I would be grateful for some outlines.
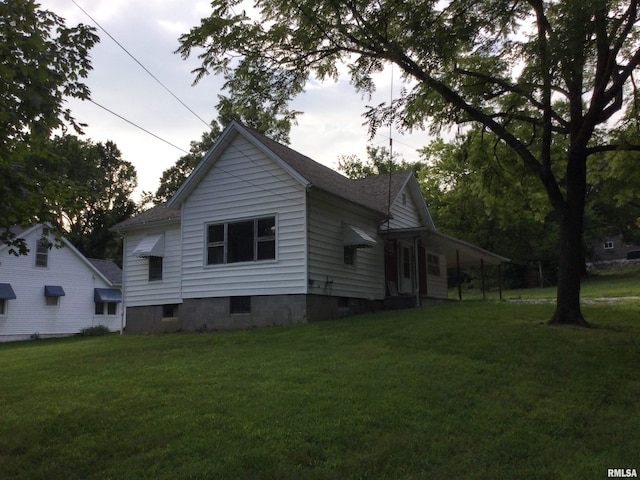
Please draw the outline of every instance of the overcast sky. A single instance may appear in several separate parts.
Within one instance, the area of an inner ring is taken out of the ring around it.
[[[218,116],[215,108],[222,81],[210,74],[193,87],[194,75],[190,72],[199,65],[197,58],[183,59],[173,52],[179,47],[178,37],[211,13],[210,1],[185,0],[75,0],[85,11],[196,114],[208,123]],[[173,97],[147,73],[103,31],[98,29],[101,40],[90,53],[94,69],[86,80],[94,101],[176,146],[188,151],[190,141],[198,140],[207,127]],[[380,77],[377,96],[371,100],[362,98],[354,90],[346,76],[337,82],[310,83],[291,107],[304,112],[291,132],[290,147],[336,170],[339,156],[355,154],[364,159],[368,136],[362,115],[366,106],[388,101],[391,96],[391,69]],[[139,190],[155,191],[162,171],[172,165],[184,153],[95,105],[88,102],[71,101],[70,105],[76,119],[89,125],[85,130],[86,136],[95,142],[114,141],[122,152],[124,159],[134,164],[138,172]],[[68,26],[84,23],[98,28],[88,16],[70,0],[40,0],[41,6],[65,18]],[[429,142],[429,136],[422,131],[411,135],[394,133],[393,149],[407,160],[418,160],[416,150]],[[370,143],[375,146],[389,146],[389,132],[387,128]],[[401,86],[396,74],[393,91],[397,93]]]

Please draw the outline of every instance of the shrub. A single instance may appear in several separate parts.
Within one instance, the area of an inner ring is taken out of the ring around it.
[[[107,326],[101,325],[95,325],[97,326],[89,327],[85,328],[80,331],[80,335],[85,336],[100,336],[109,335],[110,331]]]

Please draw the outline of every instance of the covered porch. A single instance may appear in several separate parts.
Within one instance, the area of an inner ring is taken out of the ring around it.
[[[401,308],[421,305],[429,301],[448,298],[448,278],[447,273],[450,269],[455,272],[458,289],[458,298],[462,299],[461,277],[460,273],[463,268],[480,268],[481,285],[483,296],[485,298],[486,286],[485,266],[498,266],[498,284],[502,299],[502,286],[500,265],[510,260],[474,245],[428,228],[411,228],[409,229],[392,229],[383,233],[385,240],[385,280],[388,306]]]

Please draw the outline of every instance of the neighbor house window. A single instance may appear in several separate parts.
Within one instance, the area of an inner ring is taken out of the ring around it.
[[[6,300],[4,299],[0,299],[0,316],[4,316],[6,311]]]
[[[247,314],[251,313],[251,297],[247,296],[240,296],[238,297],[230,297],[230,314]]]
[[[36,245],[35,262],[35,266],[45,268],[48,266],[48,257],[50,249],[50,242],[45,239],[39,239]]]
[[[437,276],[441,276],[440,267],[439,256],[432,254],[427,254],[427,271],[429,275]]]
[[[95,315],[117,315],[117,303],[111,302],[95,302]]]
[[[59,304],[59,298],[61,297],[53,296],[46,296],[45,299],[46,306],[58,306]]]
[[[613,241],[608,241],[604,242],[604,249],[605,249],[609,250],[614,248],[614,244]]]
[[[276,217],[266,217],[241,221],[207,225],[207,244],[206,263],[209,265],[257,261],[272,260],[276,259]]]
[[[149,256],[148,258],[148,262],[149,267],[148,272],[148,281],[155,281],[162,280],[163,276],[163,257]]]
[[[355,247],[351,246],[344,246],[344,265],[353,266],[355,266],[357,253],[357,249]]]

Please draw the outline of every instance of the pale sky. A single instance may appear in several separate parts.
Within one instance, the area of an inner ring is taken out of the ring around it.
[[[192,86],[194,76],[190,71],[199,66],[198,58],[192,57],[186,61],[173,52],[180,46],[177,38],[211,14],[210,1],[160,0],[75,0],[83,9],[198,116],[209,122],[218,116],[215,108],[222,83],[221,79],[211,75],[204,77],[196,86]],[[96,27],[101,40],[90,52],[94,69],[85,81],[90,88],[92,100],[182,149],[188,151],[190,142],[199,139],[207,127],[160,85],[70,0],[39,0],[43,9],[51,10],[65,19],[68,26],[84,23]],[[376,105],[388,100],[401,89],[397,73],[391,89],[392,72],[390,68],[380,77],[377,94],[372,100],[364,99],[352,88],[346,75],[337,82],[311,83],[291,106],[303,112],[290,134],[292,148],[336,170],[339,156],[356,154],[364,160],[369,135],[362,116],[368,105]],[[156,191],[162,171],[172,165],[184,153],[122,120],[92,103],[73,100],[69,104],[77,121],[89,124],[84,134],[94,142],[114,141],[122,152],[124,159],[134,164],[137,170],[139,183],[138,191]],[[417,131],[410,135],[393,132],[393,150],[409,161],[418,160],[416,150],[426,145],[431,139],[426,132]],[[389,147],[389,131],[387,127],[372,140],[371,145]]]

